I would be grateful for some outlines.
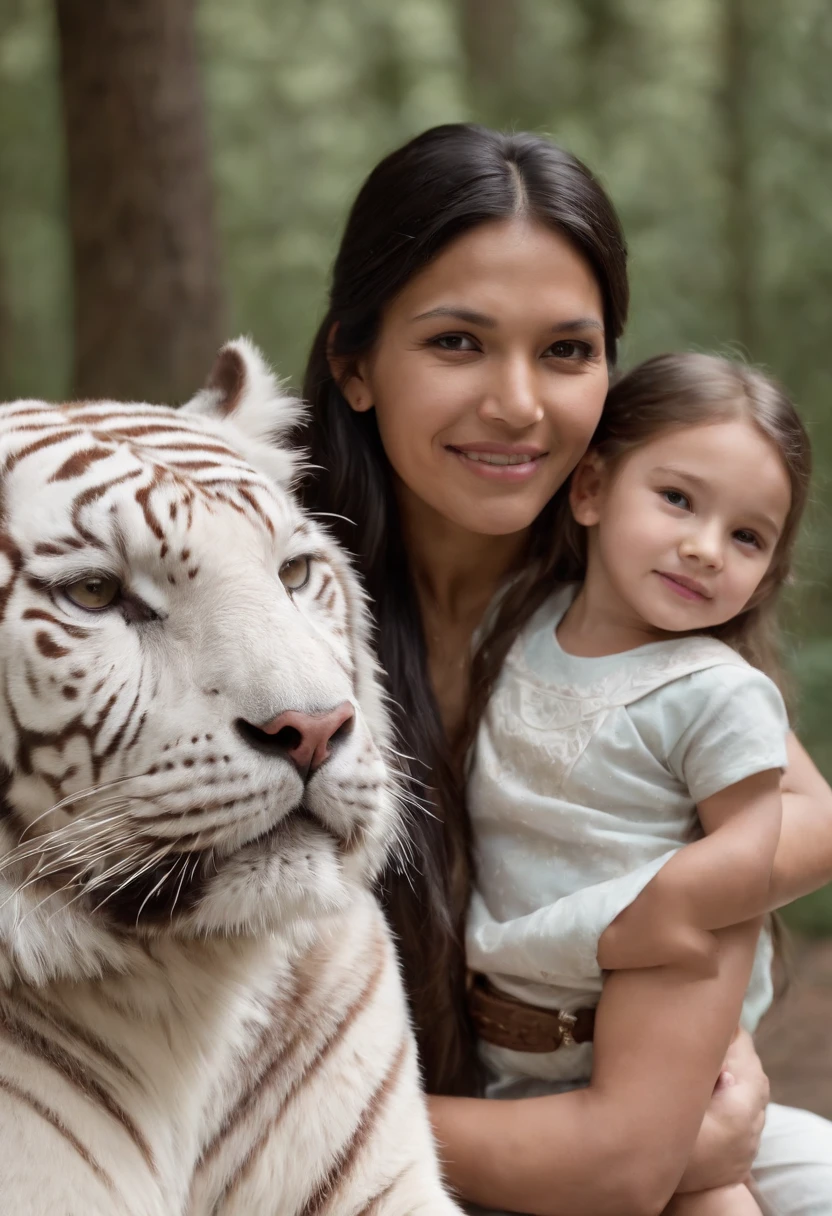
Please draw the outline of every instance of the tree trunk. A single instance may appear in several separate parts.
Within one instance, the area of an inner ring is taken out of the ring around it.
[[[463,47],[465,51],[469,96],[479,120],[498,127],[504,124],[514,125],[518,120],[517,103],[516,53],[520,22],[516,0],[461,0],[459,12]]]
[[[205,128],[193,19],[194,0],[56,0],[67,159],[69,208],[74,277],[74,391],[80,398],[113,397],[172,402],[188,396],[204,379],[222,337],[223,312]]]
[[[728,276],[729,313],[735,339],[746,353],[754,355],[756,342],[755,273],[758,228],[752,177],[752,154],[748,109],[753,87],[749,0],[725,0],[723,11],[723,80],[721,106],[725,145],[725,233]]]
[[[13,336],[13,316],[9,301],[8,284],[4,254],[0,245],[0,401],[4,401],[13,394],[14,372],[12,361],[12,355],[14,347]]]

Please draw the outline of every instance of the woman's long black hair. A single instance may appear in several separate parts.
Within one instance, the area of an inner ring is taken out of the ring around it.
[[[545,139],[528,134],[503,134],[474,125],[452,124],[430,129],[381,161],[366,180],[352,208],[334,266],[329,304],[310,353],[303,389],[312,413],[299,438],[313,468],[302,489],[305,507],[318,514],[354,558],[372,602],[380,660],[385,670],[412,799],[408,826],[414,865],[392,862],[382,882],[383,899],[397,937],[428,1092],[469,1093],[473,1078],[471,1044],[465,1013],[463,933],[471,876],[469,836],[461,762],[507,651],[518,631],[549,592],[559,559],[559,541],[552,524],[555,500],[534,523],[523,569],[473,660],[470,708],[461,740],[445,738],[428,676],[427,651],[417,597],[403,539],[390,467],[380,440],[374,412],[358,413],[349,408],[331,367],[345,368],[373,347],[386,306],[408,282],[457,237],[486,222],[521,216],[564,235],[592,268],[603,298],[607,359],[612,366],[629,305],[625,246],[617,216],[603,189],[579,161]]]

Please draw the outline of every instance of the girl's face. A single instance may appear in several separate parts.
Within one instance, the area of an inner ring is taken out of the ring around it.
[[[666,431],[633,450],[608,469],[590,452],[576,472],[571,491],[572,508],[578,522],[590,526],[588,583],[608,614],[623,614],[630,624],[640,622],[659,634],[701,630],[732,620],[748,605],[769,569],[791,505],[790,481],[778,449],[750,421],[738,419]]]
[[[384,448],[399,481],[405,507],[419,503],[469,533],[498,536],[519,532],[530,525],[584,453],[600,416],[608,386],[601,293],[591,269],[565,239],[543,226],[515,220],[486,223],[459,238],[413,279],[387,307],[375,346],[343,387],[353,410],[375,409]]]

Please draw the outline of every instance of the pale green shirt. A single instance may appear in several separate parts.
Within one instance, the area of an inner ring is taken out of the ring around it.
[[[776,685],[727,646],[709,637],[683,637],[600,658],[573,657],[562,650],[554,633],[576,590],[567,586],[551,597],[518,637],[506,661],[481,724],[472,756],[468,795],[475,846],[476,885],[469,913],[466,944],[469,967],[488,975],[499,988],[533,1004],[567,1011],[597,1003],[603,981],[596,957],[599,936],[681,846],[702,835],[695,804],[754,773],[786,767],[787,715]],[[592,1068],[590,1044],[541,1055],[511,1052],[482,1043],[482,1057],[497,1077],[530,1076],[559,1081],[584,1079]],[[753,1030],[771,1000],[771,941],[763,934],[743,1012],[743,1024]]]

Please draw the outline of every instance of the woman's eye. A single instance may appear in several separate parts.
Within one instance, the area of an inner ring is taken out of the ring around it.
[[[432,344],[443,350],[457,352],[464,352],[473,351],[477,349],[475,342],[469,335],[461,334],[444,334],[434,338]]]
[[[564,340],[553,343],[548,349],[555,358],[575,361],[590,358],[593,353],[593,348],[589,343],[573,340]]]
[[[734,539],[743,545],[758,548],[762,548],[761,543],[756,534],[749,530],[741,529],[734,532]]]
[[[71,602],[80,607],[90,611],[99,611],[108,607],[114,603],[120,592],[120,584],[117,579],[104,576],[90,575],[64,587],[63,592]]]
[[[690,501],[687,496],[678,490],[668,489],[660,492],[665,501],[670,505],[683,509],[690,509]]]
[[[304,587],[309,579],[311,570],[312,560],[309,556],[300,556],[287,560],[280,569],[279,576],[281,581],[289,592],[294,592]]]

